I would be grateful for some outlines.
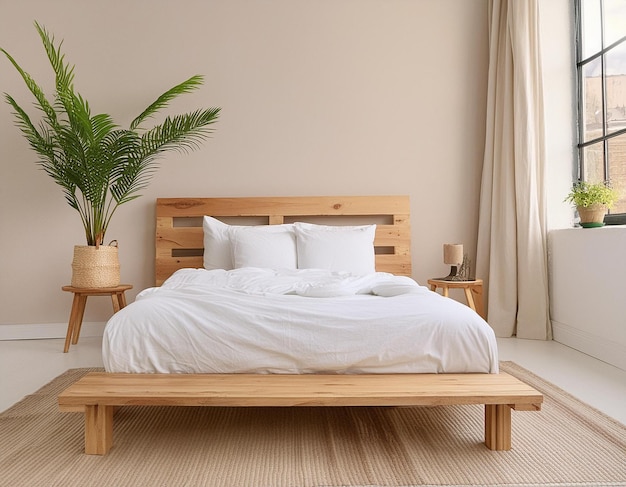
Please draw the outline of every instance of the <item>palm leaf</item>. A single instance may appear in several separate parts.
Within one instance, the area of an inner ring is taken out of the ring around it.
[[[58,126],[57,118],[57,114],[54,108],[47,99],[43,91],[27,72],[26,72],[19,66],[15,60],[8,52],[1,48],[0,47],[0,52],[4,53],[5,55],[13,65],[23,79],[27,87],[36,99],[36,104],[44,113],[50,126],[54,127]]]
[[[179,115],[172,117],[167,117],[162,124],[158,125],[146,132],[142,136],[142,148],[145,155],[152,155],[174,149],[180,151],[185,152],[197,149],[199,142],[205,139],[213,130],[208,126],[216,122],[221,108],[210,108],[208,109],[200,110],[187,114]]]
[[[6,101],[13,107],[16,126],[20,129],[32,148],[41,156],[45,158],[51,157],[53,154],[51,142],[45,139],[40,132],[36,129],[27,113],[24,111],[10,95],[6,94],[5,97]],[[44,132],[45,127],[41,129]]]
[[[198,88],[203,82],[203,77],[199,75],[195,75],[182,83],[171,88],[161,95],[136,118],[130,123],[130,130],[136,129],[145,119],[150,117],[160,110],[166,107],[171,100],[183,94],[191,92]]]
[[[56,75],[56,90],[64,92],[71,88],[74,77],[74,66],[64,65],[64,56],[61,52],[62,41],[55,48],[54,41],[54,37],[50,35],[47,31],[36,22],[35,23],[35,27],[39,34],[52,67]]]
[[[37,125],[11,95],[5,94],[6,101],[12,107],[16,125],[39,157],[37,164],[61,187],[66,201],[80,214],[88,246],[102,242],[112,216],[120,205],[140,196],[139,192],[147,186],[158,167],[158,159],[165,151],[176,150],[185,152],[196,149],[210,134],[219,114],[220,108],[199,109],[193,112],[166,118],[163,123],[139,133],[139,125],[169,104],[174,98],[197,89],[203,82],[203,78],[197,75],[171,88],[161,95],[132,122],[128,130],[121,129],[108,114],[92,115],[88,101],[74,90],[74,67],[67,63],[61,50],[62,42],[57,42],[39,23],[35,24],[55,76],[55,94],[53,104],[47,99],[42,89],[8,52],[0,48],[21,76],[35,100],[35,105],[42,113]]]

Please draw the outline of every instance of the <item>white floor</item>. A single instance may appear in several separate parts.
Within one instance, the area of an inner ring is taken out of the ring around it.
[[[498,339],[500,359],[513,361],[551,382],[626,425],[626,371],[619,369],[553,341],[549,342],[510,338]],[[0,411],[4,411],[13,404],[70,368],[91,367],[101,367],[101,338],[93,337],[85,337],[66,354],[62,352],[64,339],[4,341],[0,341]]]

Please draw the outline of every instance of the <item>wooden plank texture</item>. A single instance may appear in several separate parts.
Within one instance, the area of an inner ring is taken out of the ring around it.
[[[542,395],[529,386],[506,373],[494,374],[419,374],[299,375],[277,374],[266,375],[252,374],[134,374],[90,373],[64,391],[58,398],[60,408],[75,410],[77,405],[171,405],[192,406],[201,405],[224,406],[365,406],[479,404],[531,405],[538,406],[542,401]]]
[[[247,197],[225,198],[159,198],[158,213],[163,216],[196,216],[200,215],[223,216],[258,216],[273,215],[292,216],[315,215],[321,216],[338,215],[380,215],[409,214],[408,196],[299,196],[297,197]]]

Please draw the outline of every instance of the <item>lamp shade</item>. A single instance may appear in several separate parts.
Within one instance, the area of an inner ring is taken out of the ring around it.
[[[444,259],[444,263],[450,265],[458,265],[462,263],[464,255],[463,248],[463,244],[444,244],[443,249]]]

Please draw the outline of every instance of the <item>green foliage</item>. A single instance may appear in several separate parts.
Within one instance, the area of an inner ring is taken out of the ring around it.
[[[120,128],[107,113],[92,115],[88,102],[73,89],[74,67],[67,64],[61,50],[62,41],[55,45],[54,37],[37,23],[35,24],[56,78],[54,99],[49,101],[41,88],[7,51],[0,49],[19,73],[35,100],[34,106],[42,113],[36,125],[11,95],[5,94],[6,101],[13,109],[15,123],[39,157],[37,163],[60,186],[69,205],[79,212],[85,231],[88,245],[98,245],[102,243],[111,218],[118,206],[139,197],[139,192],[147,187],[157,167],[157,160],[165,151],[174,150],[186,152],[197,148],[212,132],[210,125],[217,121],[220,108],[199,109],[193,112],[165,118],[164,122],[149,129],[141,129],[141,124],[168,106],[169,102],[180,95],[194,91],[203,83],[203,78],[196,75],[163,93],[131,123],[128,129]]]
[[[609,209],[616,203],[619,198],[619,193],[606,182],[592,183],[580,181],[575,184],[565,200],[572,203],[577,206],[588,207],[596,203],[604,205]]]

